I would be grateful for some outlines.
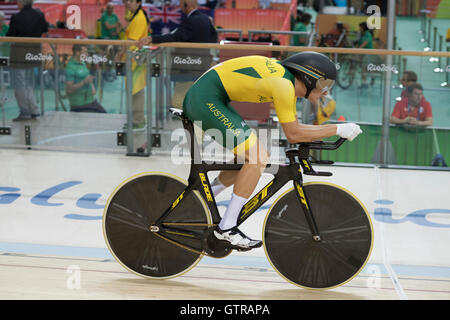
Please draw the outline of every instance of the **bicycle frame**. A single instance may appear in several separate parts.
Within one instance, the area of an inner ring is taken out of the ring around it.
[[[246,220],[253,214],[268,200],[278,191],[290,181],[293,181],[299,203],[302,207],[307,221],[309,225],[313,239],[317,242],[321,240],[318,228],[316,224],[306,195],[303,191],[303,181],[300,166],[302,167],[304,174],[326,176],[330,176],[331,173],[314,171],[309,160],[309,149],[335,149],[341,145],[345,139],[340,139],[336,143],[330,144],[322,141],[300,145],[299,149],[295,148],[289,149],[285,152],[289,160],[289,164],[285,165],[280,164],[277,173],[274,174],[274,178],[266,185],[254,196],[245,203],[238,217],[238,226]],[[175,200],[171,205],[154,224],[159,229],[163,221],[178,204],[191,192],[195,190],[199,191],[203,198],[205,199],[212,218],[213,226],[217,225],[221,219],[214,196],[213,196],[209,179],[207,173],[210,171],[235,170],[240,170],[244,164],[224,163],[215,163],[209,164],[203,161],[197,164],[196,160],[200,159],[200,154],[197,142],[195,141],[194,128],[192,122],[188,119],[182,116],[183,125],[185,129],[191,135],[189,140],[191,153],[191,167],[187,187]],[[179,229],[172,229],[179,235],[185,235],[192,238],[198,238],[197,234],[187,231],[179,232]],[[331,161],[319,161],[316,163],[332,164]],[[270,169],[273,165],[267,164],[266,171]],[[170,229],[170,227],[165,226],[166,231]],[[299,162],[294,159],[298,156]]]

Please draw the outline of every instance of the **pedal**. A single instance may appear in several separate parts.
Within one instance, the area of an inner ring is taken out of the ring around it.
[[[245,248],[243,248],[236,249],[237,251],[242,252],[246,252],[251,250],[254,248],[250,248],[244,249]]]
[[[211,227],[206,230],[203,236],[202,248],[206,253],[207,255],[212,257],[215,258],[223,258],[227,256],[232,252],[232,248],[228,247],[226,243],[215,238],[213,234],[215,227]]]

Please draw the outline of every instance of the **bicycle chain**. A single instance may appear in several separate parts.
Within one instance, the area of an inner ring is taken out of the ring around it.
[[[157,232],[154,232],[154,234],[168,242],[173,244],[184,249],[195,253],[200,255],[207,256],[211,256],[208,254],[204,251],[199,251],[188,247],[181,244],[162,235]],[[194,223],[184,223],[180,222],[180,223],[175,222],[173,223],[161,223],[164,225],[186,226],[195,226],[210,227],[214,227],[218,225],[216,224]]]

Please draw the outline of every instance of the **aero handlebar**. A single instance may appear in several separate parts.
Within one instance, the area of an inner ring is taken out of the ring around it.
[[[299,143],[299,148],[305,148],[319,150],[335,150],[339,148],[347,139],[343,138],[339,138],[339,139],[333,142],[329,141],[321,141],[305,142]]]

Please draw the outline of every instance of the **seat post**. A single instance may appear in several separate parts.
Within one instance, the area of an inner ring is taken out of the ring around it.
[[[194,126],[192,121],[184,114],[183,110],[175,108],[169,108],[169,111],[174,115],[180,118],[182,122],[185,132],[188,136],[186,137],[189,144],[191,159],[191,164],[202,164],[199,148],[196,140]]]
[[[189,144],[191,160],[191,164],[200,164],[201,162],[201,157],[200,152],[196,138],[195,133],[194,125],[193,125],[192,121],[185,116],[183,116],[182,119],[184,129],[186,130],[188,135],[187,138]]]

